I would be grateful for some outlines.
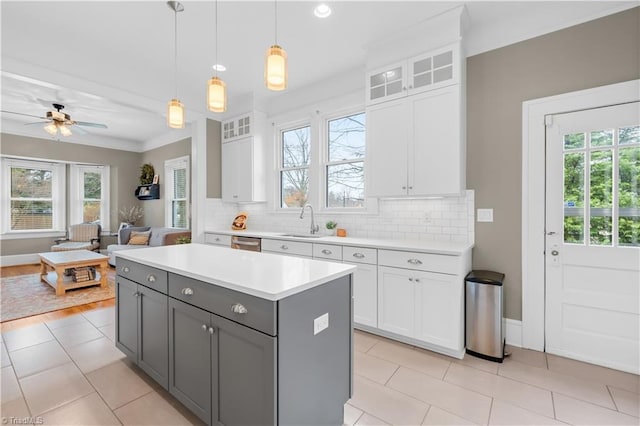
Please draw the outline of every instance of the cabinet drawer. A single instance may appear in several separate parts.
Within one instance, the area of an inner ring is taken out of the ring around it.
[[[278,240],[262,239],[262,251],[272,252],[276,253],[312,257],[313,253],[313,244],[311,243],[283,240]]]
[[[167,294],[167,272],[159,269],[148,266],[118,257],[116,257],[116,269],[118,275],[140,284],[164,294]]]
[[[205,233],[204,243],[208,244],[219,245],[223,246],[230,247],[231,243],[231,236],[229,235],[210,233]]]
[[[377,249],[369,248],[359,247],[343,246],[343,261],[348,262],[362,263],[371,264],[377,264]]]
[[[317,244],[313,243],[313,258],[324,259],[342,261],[342,253],[343,247],[338,245],[321,244]]]
[[[275,336],[277,331],[276,322],[276,302],[263,299],[176,274],[169,273],[169,296],[198,307],[223,317],[270,335]]]
[[[378,265],[388,266],[406,269],[410,269],[424,271],[429,271],[448,274],[459,274],[460,268],[460,256],[443,255],[426,253],[410,252],[390,250],[378,250]]]

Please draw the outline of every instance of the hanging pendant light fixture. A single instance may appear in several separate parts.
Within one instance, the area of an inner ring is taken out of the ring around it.
[[[275,6],[275,43],[267,49],[265,60],[265,68],[264,75],[266,87],[271,90],[278,91],[286,89],[288,77],[287,62],[287,53],[282,47],[278,45],[277,38],[277,0],[274,0]]]
[[[184,11],[184,6],[180,3],[176,1],[168,1],[167,3],[168,7],[174,11],[174,67],[175,97],[168,103],[167,112],[167,123],[170,128],[185,128],[185,117],[184,106],[177,98],[177,50],[178,52],[177,43],[177,13]]]
[[[208,80],[207,89],[207,101],[208,109],[213,112],[225,112],[227,105],[226,85],[218,76],[218,70],[219,66],[218,61],[218,4],[217,0],[215,0],[215,62],[216,66],[214,68],[216,72],[214,77]]]

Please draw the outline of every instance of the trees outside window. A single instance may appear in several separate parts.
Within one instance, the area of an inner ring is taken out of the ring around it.
[[[329,208],[360,208],[364,207],[365,195],[364,188],[365,130],[365,112],[332,119],[327,121],[327,157],[325,167],[326,180],[325,197],[325,206]]]
[[[109,166],[97,165],[78,165],[72,164],[70,170],[70,176],[71,180],[70,189],[70,224],[83,223],[99,223],[104,231],[110,231],[109,198],[109,190],[110,170]]]
[[[308,202],[309,182],[309,167],[311,159],[311,129],[309,125],[305,126],[281,131],[280,136],[281,157],[280,162],[280,208],[303,207]]]

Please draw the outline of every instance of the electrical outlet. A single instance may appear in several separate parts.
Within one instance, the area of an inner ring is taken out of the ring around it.
[[[320,316],[315,319],[314,320],[314,335],[316,335],[327,328],[328,328],[329,322],[329,318],[328,313],[326,313]]]
[[[477,209],[477,221],[480,222],[493,222],[493,209]]]

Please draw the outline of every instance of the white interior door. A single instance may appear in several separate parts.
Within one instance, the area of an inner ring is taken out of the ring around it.
[[[547,123],[546,210],[546,259],[545,350],[551,353],[639,374],[640,298],[640,114],[639,103],[626,104],[550,116]]]

